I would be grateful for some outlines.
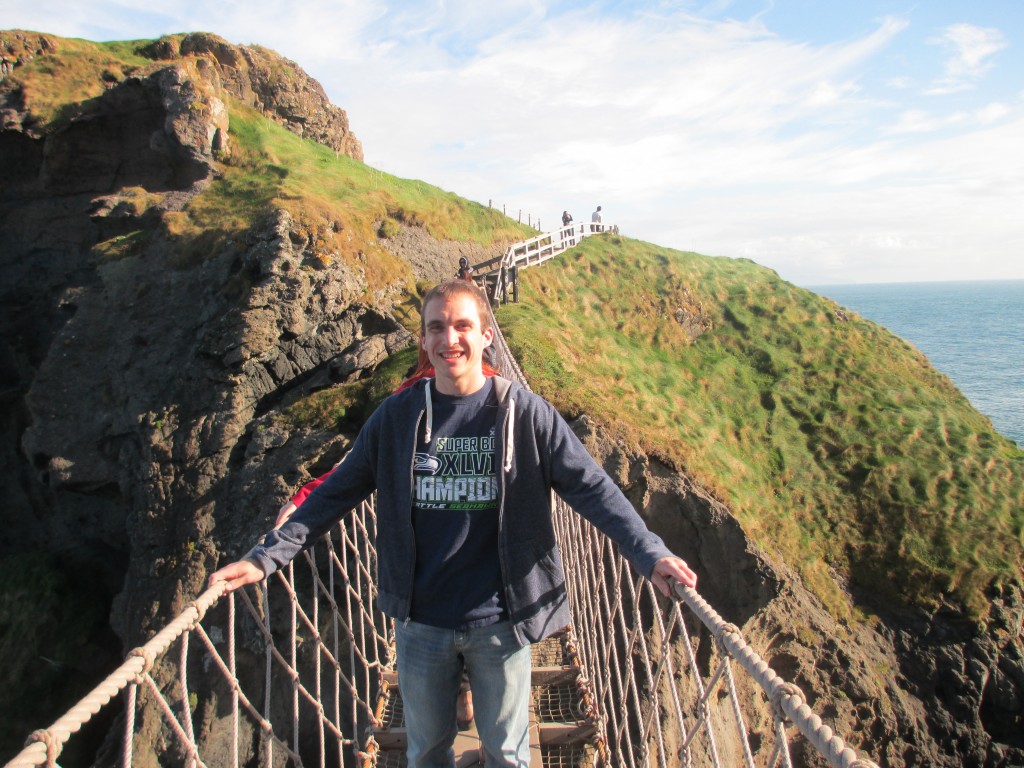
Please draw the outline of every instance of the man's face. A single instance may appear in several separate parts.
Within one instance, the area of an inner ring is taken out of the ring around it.
[[[481,331],[481,320],[477,303],[470,296],[457,295],[451,298],[438,297],[429,301],[423,311],[424,332],[421,344],[436,372],[436,383],[439,391],[445,394],[473,394],[486,382],[482,370],[482,352],[492,342],[493,330]]]

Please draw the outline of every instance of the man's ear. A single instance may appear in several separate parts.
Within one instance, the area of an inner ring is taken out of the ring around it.
[[[485,347],[491,345],[493,341],[494,337],[494,331],[493,326],[487,329],[482,335],[485,340]]]

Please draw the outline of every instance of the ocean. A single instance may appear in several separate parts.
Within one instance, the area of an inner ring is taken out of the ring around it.
[[[967,397],[977,410],[989,417],[997,431],[1024,448],[1024,280],[816,286],[810,289],[881,325],[913,345],[926,355],[935,368],[948,376]]]

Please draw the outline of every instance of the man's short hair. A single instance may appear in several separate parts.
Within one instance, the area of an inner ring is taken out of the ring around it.
[[[481,332],[486,332],[491,326],[491,316],[489,302],[484,292],[473,283],[465,280],[449,279],[438,284],[426,293],[421,304],[421,333],[425,332],[425,317],[428,303],[436,299],[449,300],[463,295],[471,298],[476,302],[481,324]]]

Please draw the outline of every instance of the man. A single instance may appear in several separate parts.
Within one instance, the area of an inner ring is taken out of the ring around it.
[[[455,706],[463,663],[473,685],[476,721],[489,767],[525,768],[529,765],[528,714],[530,683],[530,645],[566,626],[570,620],[561,561],[551,522],[551,489],[610,536],[628,559],[666,595],[670,579],[695,587],[696,575],[655,536],[549,403],[507,379],[483,375],[483,351],[494,339],[485,295],[471,283],[452,279],[427,292],[422,306],[421,344],[436,375],[388,398],[367,421],[345,460],[280,529],[271,533],[243,559],[212,574],[210,582],[227,581],[231,590],[258,581],[284,565],[375,489],[377,493],[378,602],[382,612],[395,619],[399,682],[406,716],[409,765],[419,768],[452,768]]]
[[[597,232],[602,231],[601,223],[602,225],[602,208],[599,204],[592,215],[592,221],[591,232]]]

